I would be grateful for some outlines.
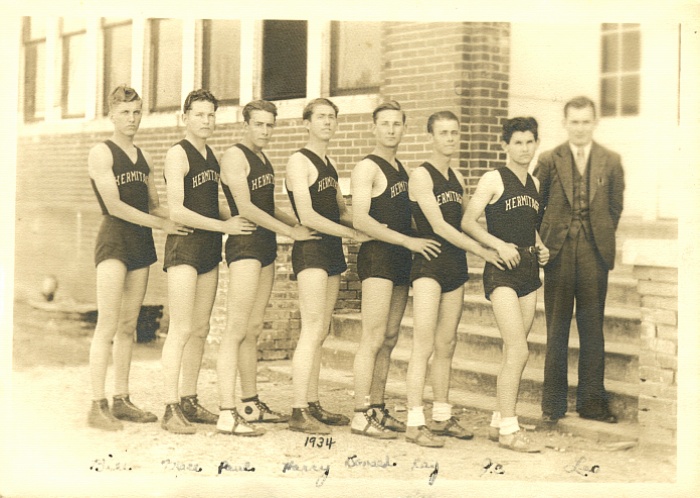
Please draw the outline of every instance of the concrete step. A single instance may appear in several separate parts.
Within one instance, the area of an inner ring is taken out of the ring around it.
[[[496,397],[496,381],[500,364],[463,358],[455,355],[452,365],[451,387],[472,392],[477,392],[490,397]],[[622,420],[634,423],[637,419],[638,398],[639,390],[638,384],[611,380],[606,380],[606,389],[609,393],[611,410]],[[357,343],[331,335],[326,340],[322,349],[322,364],[336,369],[352,372]],[[524,370],[520,387],[519,399],[523,402],[538,405],[541,400],[543,370],[527,366]],[[410,341],[401,339],[392,353],[390,375],[404,381],[411,350]],[[578,381],[577,376],[569,374],[568,411],[575,412],[576,387]]]
[[[639,330],[641,319],[641,312],[639,308],[616,307],[606,307],[604,328],[606,341],[634,344],[639,344]],[[490,302],[482,294],[478,295],[466,294],[464,300],[463,313],[461,319],[461,324],[474,325],[497,328],[497,326]],[[543,303],[537,302],[536,311],[531,333],[546,335],[546,323]],[[578,331],[574,313],[571,326],[570,336],[578,338]],[[409,295],[405,316],[412,317],[413,299]]]
[[[617,424],[610,424],[581,419],[575,414],[569,414],[555,425],[553,429],[576,436],[584,437],[602,443],[627,442],[634,442],[638,440],[638,427],[636,423],[623,421]],[[458,388],[450,388],[450,400],[453,405],[471,407],[490,414],[496,407],[496,399],[479,392],[470,391]],[[352,372],[325,367],[319,372],[322,383],[345,387],[351,397],[354,388]],[[539,425],[541,414],[539,404],[527,403],[519,400],[516,409],[520,424]],[[405,382],[390,376],[386,386],[387,394],[404,397],[406,396]],[[291,376],[291,365],[275,365],[271,370]],[[430,401],[430,389],[426,389],[426,400]]]
[[[632,276],[631,271],[628,275],[618,271],[614,271],[609,274],[608,290],[606,300],[606,307],[621,307],[638,308],[641,304],[641,298],[637,291],[637,280]],[[470,278],[465,285],[465,293],[468,295],[483,296],[483,267],[475,267],[469,266],[469,273]],[[537,292],[537,299],[539,303],[544,303],[544,285]],[[540,279],[544,283],[544,272],[540,269]]]
[[[459,324],[457,335],[457,348],[455,355],[461,358],[500,364],[502,356],[502,340],[498,328],[478,325]],[[639,382],[639,347],[634,344],[606,341],[606,379],[634,383]],[[360,314],[356,313],[334,314],[332,332],[335,336],[358,344],[362,332]],[[528,366],[534,369],[544,369],[544,364],[546,349],[546,336],[542,334],[530,334],[528,339],[530,354]],[[569,370],[573,375],[578,372],[579,349],[578,338],[570,338],[569,347]],[[412,339],[413,320],[407,316],[402,322],[400,337],[409,344]]]

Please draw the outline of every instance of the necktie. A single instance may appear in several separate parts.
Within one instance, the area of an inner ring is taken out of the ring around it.
[[[584,148],[581,147],[577,149],[576,157],[575,159],[577,168],[580,174],[583,176],[586,167],[585,154]]]

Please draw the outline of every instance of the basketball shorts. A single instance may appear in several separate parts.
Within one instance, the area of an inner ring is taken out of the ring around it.
[[[501,270],[495,266],[489,263],[485,264],[483,275],[484,292],[487,299],[490,299],[490,294],[498,287],[508,287],[514,289],[518,297],[523,297],[538,289],[542,284],[539,275],[539,265],[537,259],[537,254],[533,245],[532,247],[518,248],[520,255],[520,261],[519,265],[511,270]]]
[[[329,276],[339,275],[347,269],[347,265],[343,251],[342,244],[342,239],[338,237],[323,235],[320,240],[295,241],[292,250],[292,266],[295,277],[304,270],[310,268],[317,268],[325,270]]]
[[[222,258],[222,236],[220,233],[196,229],[188,235],[177,235],[169,234],[166,239],[164,261],[164,271],[171,267],[184,264],[192,266],[196,269],[198,274],[202,274],[207,273],[212,270],[218,265]]]
[[[469,278],[465,251],[458,248],[452,245],[447,245],[443,243],[440,254],[435,258],[428,260],[420,254],[416,254],[413,260],[410,277],[411,283],[420,278],[431,278],[437,281],[441,287],[443,293],[450,292],[465,284]]]
[[[373,240],[362,244],[359,250],[357,262],[357,271],[361,281],[370,278],[381,278],[391,280],[394,284],[400,286],[410,284],[410,277],[412,261],[412,255],[410,251],[403,247],[379,241]]]
[[[244,259],[255,259],[261,262],[261,266],[265,267],[274,262],[277,255],[277,249],[276,234],[268,229],[258,227],[251,235],[229,235],[225,244],[225,254],[227,266],[233,262]]]
[[[156,262],[157,258],[151,228],[140,226],[110,215],[104,215],[96,240],[95,253],[95,265],[109,259],[116,259],[123,262],[129,271],[147,267]]]

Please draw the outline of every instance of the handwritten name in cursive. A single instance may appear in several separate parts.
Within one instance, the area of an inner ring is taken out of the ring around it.
[[[349,468],[360,467],[383,468],[394,467],[398,466],[396,462],[391,462],[387,454],[384,459],[371,460],[371,459],[366,460],[362,459],[359,459],[357,455],[352,455],[346,459],[345,466]]]
[[[108,454],[107,458],[94,459],[92,464],[89,468],[90,470],[98,472],[111,471],[130,471],[133,469],[131,464],[115,461],[113,454]]]
[[[218,466],[218,475],[221,475],[223,471],[234,472],[255,472],[256,468],[251,466],[250,462],[247,462],[243,465],[232,465],[226,461],[222,461]]]

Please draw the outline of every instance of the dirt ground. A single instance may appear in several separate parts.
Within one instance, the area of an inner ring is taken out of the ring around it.
[[[547,446],[541,454],[521,454],[502,449],[487,439],[489,414],[465,407],[455,408],[464,424],[477,434],[472,441],[450,440],[443,449],[423,449],[402,440],[378,441],[349,434],[349,428],[334,428],[331,440],[311,442],[306,436],[286,430],[286,425],[267,425],[267,434],[260,438],[239,438],[217,434],[214,427],[201,425],[193,436],[179,436],[163,431],[158,424],[126,424],[124,431],[109,433],[88,428],[85,421],[90,402],[88,359],[91,329],[67,320],[49,318],[23,303],[16,303],[15,314],[12,384],[14,406],[5,416],[0,496],[219,496],[317,496],[351,496],[359,491],[367,496],[583,496],[603,490],[590,484],[610,484],[614,492],[609,496],[675,496],[676,454],[670,450],[651,450],[634,447],[622,450],[586,439],[556,432],[531,432],[532,437]],[[163,412],[160,361],[161,340],[135,345],[131,376],[131,399],[161,417]],[[288,410],[291,403],[291,380],[286,372],[289,362],[260,363],[260,396],[276,409]],[[352,413],[351,386],[327,383],[321,385],[323,403],[328,409]],[[199,379],[199,400],[212,410],[218,406],[213,356],[209,353]],[[393,396],[386,401],[391,408],[406,401]],[[107,382],[108,394],[112,386],[111,370]]]

